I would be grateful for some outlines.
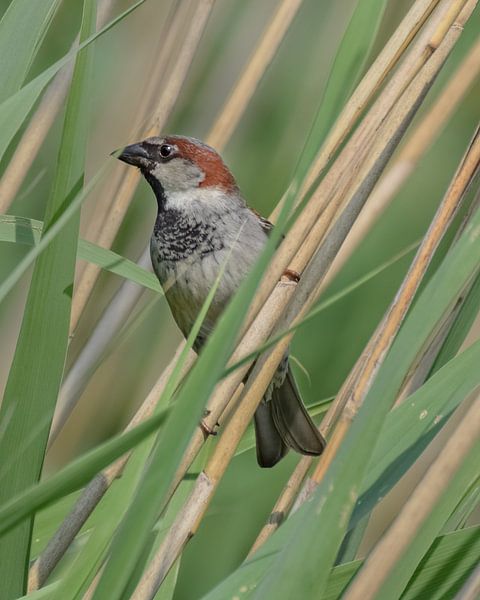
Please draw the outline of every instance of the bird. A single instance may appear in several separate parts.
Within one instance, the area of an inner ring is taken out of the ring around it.
[[[138,168],[152,189],[157,200],[157,213],[150,241],[150,252],[153,269],[163,288],[172,314],[183,335],[187,337],[222,267],[224,271],[208,311],[193,346],[198,354],[213,330],[216,322],[230,300],[255,263],[267,241],[273,225],[246,204],[234,177],[219,154],[212,147],[195,138],[177,135],[167,135],[160,137],[154,136],[132,144],[114,153],[120,161]],[[302,401],[289,364],[287,351],[255,413],[254,419],[257,461],[260,467],[273,467],[291,448],[301,454],[315,456],[321,454],[325,446],[325,441],[310,417]]]

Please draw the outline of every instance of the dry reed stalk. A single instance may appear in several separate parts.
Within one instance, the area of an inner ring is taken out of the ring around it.
[[[85,488],[72,509],[55,533],[44,550],[30,568],[28,585],[29,591],[40,589],[65,553],[77,534],[115,479],[120,476],[133,451],[130,451],[95,476]],[[128,424],[124,431],[130,430],[151,416],[164,390],[170,376],[184,346],[182,343],[176,353],[174,359],[156,382],[142,404]],[[185,374],[193,363],[195,356],[193,352],[188,355],[183,368],[181,376]]]
[[[460,65],[425,116],[412,132],[392,165],[378,183],[343,245],[325,279],[324,285],[327,286],[344,265],[392,200],[400,188],[414,170],[420,160],[440,134],[450,118],[477,78],[480,72],[480,38],[472,47]]]
[[[429,148],[468,91],[480,72],[480,39],[472,47],[429,111],[408,138],[394,163],[381,178],[353,226],[323,281],[320,293],[327,287],[349,258],[402,185],[417,165],[419,160]],[[278,527],[291,509],[295,510],[311,492],[312,484],[304,486],[294,506],[295,499],[313,461],[311,457],[302,457],[275,504],[265,525],[256,539],[248,556],[252,555]],[[320,431],[327,438],[331,428],[342,407],[333,402],[322,421]],[[349,377],[344,385],[352,385]],[[342,390],[338,395],[343,397]]]
[[[100,318],[92,334],[63,382],[57,409],[51,429],[49,444],[53,442],[66,421],[87,381],[88,376],[107,347],[114,335],[124,324],[144,290],[135,284],[125,281]],[[229,137],[219,129],[219,122],[224,120],[223,115],[228,115],[230,123],[238,124],[264,72],[260,72],[259,67],[267,68],[274,51],[278,50],[281,40],[280,32],[284,36],[287,30],[286,25],[291,23],[299,6],[286,1],[274,18],[277,23],[268,25],[251,59],[255,66],[251,68],[248,65],[237,82],[229,99],[225,104],[206,139],[207,143],[214,145],[220,152],[234,130],[230,126]],[[147,244],[138,264],[143,267],[151,269],[149,244]],[[269,48],[265,40],[268,36],[268,44],[276,44]],[[235,114],[233,108],[240,112]]]
[[[216,120],[208,137],[208,143],[218,149],[224,147],[236,128],[262,77],[275,55],[284,37],[299,9],[303,0],[283,0],[259,41],[250,58],[233,91]]]
[[[185,544],[195,532],[208,506],[210,500],[234,453],[236,448],[288,345],[290,336],[286,336],[268,353],[259,358],[247,383],[239,408],[227,424],[211,458],[202,474],[198,478],[193,492],[178,515],[168,534],[136,588],[135,597],[142,600],[152,598]],[[379,169],[378,163],[383,166],[396,145],[401,134],[413,116],[436,74],[444,62],[459,35],[453,27],[447,34],[445,43],[441,45],[432,58],[407,91],[406,96],[410,99],[410,104],[404,97],[398,103],[390,122],[386,122],[384,134],[378,136],[376,161],[370,158],[367,171],[364,176],[372,186]],[[312,298],[317,282],[314,276],[326,266],[324,256],[329,244],[325,244],[315,255],[315,259],[306,270],[298,286],[298,295]],[[288,314],[287,325],[295,324],[295,318],[300,318],[304,315],[296,310]],[[279,317],[283,312],[276,312],[277,307],[271,307],[270,302],[265,305]],[[340,232],[336,232],[337,236],[346,235],[344,223],[341,223]],[[381,148],[381,141],[385,136],[391,143],[384,142],[386,147]],[[356,216],[354,210],[344,212],[351,218]],[[360,194],[353,193],[351,205],[357,204],[355,196]],[[363,379],[366,369],[359,374],[359,382]],[[358,182],[359,190],[365,187],[365,182]],[[304,310],[308,310],[309,304],[305,301]],[[378,342],[383,341],[382,335],[378,335]],[[383,348],[378,343],[374,350]],[[390,130],[390,138],[385,135]]]
[[[435,51],[439,32],[445,29],[445,21],[450,27],[456,15],[451,15],[452,3],[445,0],[440,0],[436,11],[432,15],[395,74],[389,82],[363,121],[347,142],[289,231],[266,271],[250,309],[246,324],[248,325],[266,301],[280,277],[287,267],[295,271],[301,272],[300,265],[306,261],[309,249],[304,241],[308,236],[319,239],[325,234],[342,199],[342,191],[346,190],[360,167],[366,148],[377,134],[382,122],[417,73]],[[466,0],[455,2],[459,10]],[[294,262],[293,258],[302,244],[303,245]],[[365,85],[363,79],[359,86],[363,89]],[[371,87],[376,82],[370,80]],[[416,31],[417,21],[413,22]],[[325,143],[329,146],[329,138]]]
[[[18,192],[54,121],[66,97],[73,71],[74,61],[70,61],[55,77],[47,89],[20,140],[10,161],[5,170],[0,182],[0,213],[6,213]],[[106,22],[111,10],[114,0],[103,0],[99,6],[97,21],[97,29],[101,28]],[[78,44],[77,37],[72,47]]]
[[[462,588],[459,592],[455,597],[455,600],[477,600],[480,596],[480,564],[474,570]]]
[[[435,216],[410,268],[385,318],[381,329],[376,336],[373,350],[368,355],[360,374],[356,380],[353,387],[344,391],[344,397],[340,400],[345,403],[345,408],[341,415],[332,437],[311,478],[314,487],[318,486],[331,463],[354,418],[371,386],[374,378],[385,357],[409,307],[432,257],[461,202],[468,187],[480,163],[480,136],[478,128],[470,145]]]
[[[162,129],[173,109],[194,57],[214,4],[214,0],[198,0],[195,11],[190,22],[189,30],[185,36],[176,62],[160,97],[157,107],[142,137],[147,137],[155,135]],[[107,217],[101,225],[98,239],[96,240],[99,245],[107,248],[111,246],[127,210],[136,187],[139,181],[140,175],[136,170],[131,169],[126,172],[121,185],[115,196],[115,201],[108,212]],[[85,266],[77,285],[72,304],[70,332],[74,332],[92,291],[101,269],[96,265],[89,263]]]
[[[450,482],[461,467],[464,460],[471,456],[478,444],[480,427],[480,396],[474,402],[440,452],[401,510],[398,516],[370,554],[344,595],[345,600],[367,600],[374,598],[394,568],[396,563],[403,555],[434,507],[448,488]]]
[[[369,103],[410,45],[413,39],[438,4],[440,0],[421,0],[414,3],[391,37],[358,85],[354,93],[344,106],[310,168],[298,194],[300,202],[303,197],[321,175],[334,155],[348,135]],[[283,202],[279,202],[272,215],[274,220],[278,217]]]

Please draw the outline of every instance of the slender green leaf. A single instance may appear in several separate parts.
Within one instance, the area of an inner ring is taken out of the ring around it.
[[[23,491],[39,479],[52,416],[61,382],[66,354],[79,222],[78,215],[62,231],[38,260],[35,267],[17,345],[0,412],[0,420],[4,429],[0,442],[0,456],[9,456],[8,469],[3,473],[0,491],[0,506]],[[51,196],[47,204],[44,220],[47,228],[53,225],[66,197],[82,173],[86,145],[88,84],[91,61],[91,50],[84,50],[77,59],[68,100],[57,169]],[[0,571],[5,599],[18,597],[25,589],[33,519],[27,519],[0,540]],[[85,0],[80,39],[84,40],[95,27],[95,3],[91,0]]]
[[[62,67],[75,57],[78,52],[90,44],[113,27],[134,10],[146,1],[144,0],[138,0],[135,4],[130,7],[121,14],[106,25],[99,31],[84,40],[78,47],[73,49],[61,59],[40,74],[26,85],[3,101],[0,105],[0,160],[13,137],[21,125],[28,115],[34,104],[45,87]]]
[[[19,90],[22,84],[54,15],[60,3],[60,0],[21,0],[12,0],[0,22],[0,54],[2,58],[0,62],[0,103]]]
[[[444,600],[455,597],[472,571],[478,563],[478,558],[480,554],[480,527],[476,526],[460,531],[447,534],[436,539],[428,552],[418,566],[406,590],[402,595],[402,600]]]
[[[443,528],[442,533],[447,533],[465,527],[468,519],[469,519],[473,512],[480,505],[480,476],[470,485],[448,519]]]
[[[104,269],[156,292],[163,293],[162,289],[155,275],[128,259],[108,249],[103,248],[86,240],[80,239],[78,245],[78,251],[77,258],[91,262]],[[40,240],[43,226],[42,221],[9,215],[0,215],[0,242],[11,242],[37,246]]]
[[[402,600],[444,600],[451,597],[459,590],[471,571],[477,565],[480,549],[480,525],[438,537],[419,565],[406,590],[402,596]],[[362,559],[335,566],[330,572],[327,587],[321,600],[335,600],[340,599],[347,586],[362,565]],[[254,589],[250,583],[250,579],[235,578],[235,585],[229,586],[234,595],[246,600],[252,597]],[[223,600],[228,597],[224,581],[204,596],[202,600]],[[267,554],[249,564],[259,572],[263,572],[272,558]]]
[[[480,305],[480,274],[477,274],[475,279],[465,292],[461,307],[437,356],[434,363],[431,368],[430,375],[434,373],[456,354],[464,341],[474,321],[478,314]]]

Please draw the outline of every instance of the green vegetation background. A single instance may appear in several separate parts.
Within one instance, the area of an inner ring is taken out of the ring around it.
[[[306,0],[224,154],[248,202],[266,216],[272,210],[287,185],[326,82],[331,61],[354,5],[353,0]],[[115,347],[97,371],[63,435],[59,438],[46,468],[51,471],[66,463],[70,458],[119,430],[140,403],[181,339],[163,299],[144,312],[129,335],[115,343]],[[253,450],[235,458],[199,532],[184,554],[175,600],[197,599],[243,559],[297,458],[292,454],[271,472],[258,470]],[[93,106],[86,175],[93,173],[111,150],[132,141],[129,129],[151,64],[159,47],[158,35],[169,3],[151,0],[96,43]],[[327,292],[336,292],[423,235],[474,129],[480,91],[478,82],[392,205]],[[410,261],[407,257],[321,314],[296,336],[291,351],[309,374],[296,370],[307,405],[335,394],[395,292]],[[219,0],[167,131],[204,137],[278,1],[274,0]],[[61,119],[58,119],[9,213],[42,219],[56,158]],[[142,182],[114,245],[116,251],[135,260],[149,239],[156,206],[148,186]],[[64,0],[30,74],[34,75],[65,53],[74,37],[80,20],[81,3],[76,0]],[[0,308],[0,329],[3,341],[0,365],[0,389],[4,386],[13,353],[28,282],[27,276]],[[70,365],[111,295],[121,283],[115,276],[103,274],[69,353]],[[420,114],[425,110],[480,30],[480,15],[477,10]],[[410,3],[393,0],[388,6],[374,50],[382,46]],[[0,277],[4,277],[26,250],[11,244],[1,246]],[[386,526],[399,497],[409,491],[400,485],[387,497],[378,529]],[[88,239],[88,218],[101,196],[101,187],[84,208],[82,235]],[[54,510],[44,517],[37,535],[46,535]],[[144,294],[142,304],[145,308],[154,295]],[[9,158],[8,152],[0,167],[1,174]],[[1,15],[9,2],[0,0]],[[118,11],[130,3],[118,1]]]

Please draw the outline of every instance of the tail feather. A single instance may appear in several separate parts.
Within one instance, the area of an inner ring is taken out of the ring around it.
[[[265,467],[274,466],[285,454],[289,448],[305,455],[320,455],[325,447],[325,441],[311,419],[302,401],[289,368],[284,381],[280,387],[274,387],[270,401],[262,401],[255,414],[255,426],[257,442],[257,459],[260,466]]]
[[[273,466],[285,455],[288,450],[288,446],[283,441],[278,433],[272,417],[271,402],[266,403],[262,401],[255,412],[254,421],[255,426],[257,462],[262,467],[268,468]]]

